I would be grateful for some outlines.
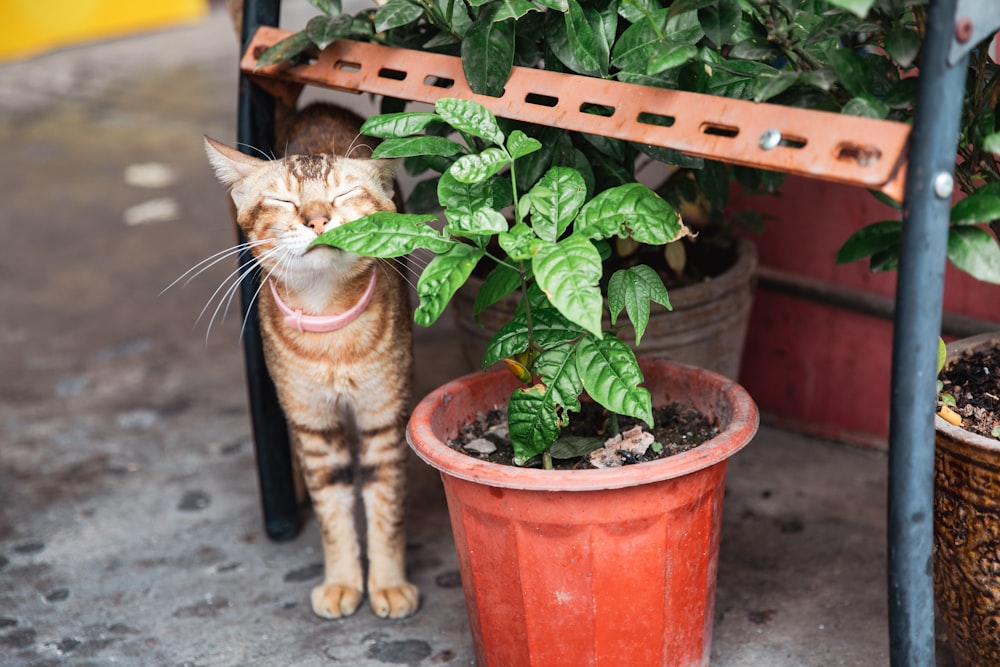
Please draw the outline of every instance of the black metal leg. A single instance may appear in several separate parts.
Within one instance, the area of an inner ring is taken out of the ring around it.
[[[967,66],[967,56],[949,66],[947,59],[955,28],[956,0],[932,0],[929,7],[928,28],[921,65],[921,85],[916,106],[908,170],[894,332],[889,444],[888,567],[891,665],[898,667],[934,667],[934,605],[932,575],[934,432],[933,418],[936,389],[937,338],[940,330],[949,215],[959,123]]]
[[[275,388],[265,366],[256,309],[253,299],[257,287],[254,280],[244,280],[241,285],[241,297],[246,327],[243,336],[249,399],[264,521],[267,534],[272,540],[287,540],[295,537],[300,528],[300,518],[294,485],[291,453],[286,420],[277,400]],[[240,150],[248,154],[271,153],[274,140],[274,100],[245,76],[241,76],[239,89],[238,138]],[[246,0],[244,4],[244,19],[241,43],[245,46],[259,25],[278,25],[281,3],[277,0]],[[244,251],[240,258],[241,265],[251,260],[250,251]]]

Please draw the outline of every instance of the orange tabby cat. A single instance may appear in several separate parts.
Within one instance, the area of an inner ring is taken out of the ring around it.
[[[405,280],[395,267],[329,247],[307,248],[320,232],[377,211],[394,210],[392,164],[386,161],[343,157],[357,145],[356,155],[375,142],[358,136],[361,119],[347,111],[325,103],[302,110],[277,146],[287,146],[285,158],[271,161],[250,157],[206,137],[207,155],[221,182],[230,185],[238,223],[261,269],[263,283],[258,295],[260,323],[266,361],[291,429],[293,446],[322,531],[325,566],[324,582],[312,591],[312,610],[322,617],[337,618],[355,613],[363,596],[362,564],[354,520],[355,474],[359,476],[367,519],[368,591],[370,606],[379,617],[402,618],[417,611],[419,590],[405,579],[403,514],[406,452],[404,432],[411,391],[412,361],[411,313]]]

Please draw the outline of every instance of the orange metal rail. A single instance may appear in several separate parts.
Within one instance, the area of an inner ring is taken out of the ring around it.
[[[906,124],[644,86],[576,75],[515,67],[501,98],[473,94],[465,79],[460,58],[345,40],[335,42],[310,63],[291,66],[284,64],[256,69],[259,55],[292,32],[263,26],[255,34],[241,62],[241,70],[276,95],[288,96],[288,84],[308,84],[358,93],[371,93],[431,104],[444,96],[474,99],[502,117],[669,148],[691,155],[741,165],[797,174],[875,189],[900,202],[903,196],[909,128]]]

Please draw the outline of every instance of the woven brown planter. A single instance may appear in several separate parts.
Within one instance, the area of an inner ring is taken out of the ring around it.
[[[935,417],[936,438],[934,546],[934,581],[938,611],[957,665],[961,667],[994,667],[1000,664],[1000,442],[949,424],[940,417]],[[949,362],[967,352],[1000,346],[1000,332],[961,340],[947,346]]]

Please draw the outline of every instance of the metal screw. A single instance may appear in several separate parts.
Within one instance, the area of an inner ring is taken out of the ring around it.
[[[972,37],[974,28],[972,20],[967,17],[963,17],[957,20],[955,33],[956,35],[956,39],[961,43],[967,43]]]
[[[934,194],[940,199],[945,199],[951,197],[954,185],[953,177],[948,172],[940,172],[934,177],[933,186]]]
[[[782,139],[782,136],[779,130],[771,128],[765,131],[761,136],[759,140],[759,145],[761,149],[768,151],[773,149],[779,145]]]

